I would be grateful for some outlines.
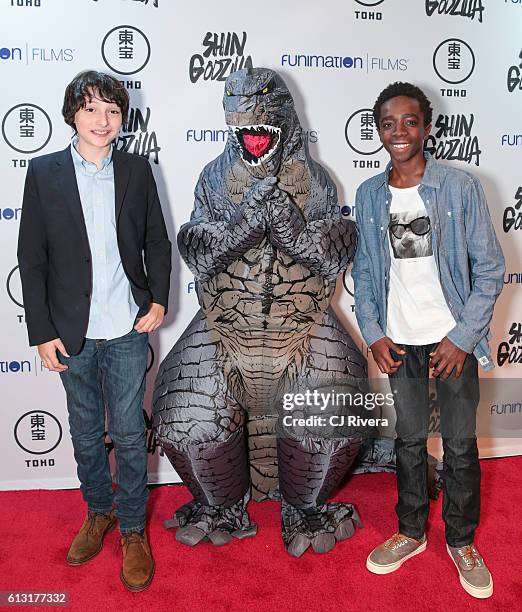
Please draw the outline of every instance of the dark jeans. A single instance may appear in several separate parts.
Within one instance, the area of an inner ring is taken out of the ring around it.
[[[60,375],[66,391],[69,422],[81,491],[90,511],[99,512],[109,512],[113,506],[112,482],[104,438],[106,408],[108,417],[108,431],[114,444],[117,472],[117,487],[114,501],[122,533],[144,529],[148,494],[147,483],[147,458],[143,404],[148,348],[148,333],[140,334],[133,329],[129,334],[112,340],[86,339],[84,346],[79,354],[68,358],[60,354],[60,361],[69,368]]]
[[[479,399],[478,368],[476,357],[468,354],[461,376],[457,379],[452,375],[445,381],[441,379],[436,382],[438,403],[440,408],[440,424],[444,454],[444,477],[443,517],[445,524],[447,545],[460,547],[472,543],[479,521],[480,509],[480,469],[476,439],[476,412]],[[395,447],[396,451],[398,498],[396,509],[399,520],[399,532],[415,539],[421,539],[425,532],[429,508],[427,477],[428,462],[426,445],[430,415],[428,379],[429,375],[429,355],[437,344],[423,346],[400,345],[407,353],[404,357],[394,354],[394,358],[403,360],[403,364],[396,373],[389,376],[391,387],[395,394],[395,406],[397,418]]]

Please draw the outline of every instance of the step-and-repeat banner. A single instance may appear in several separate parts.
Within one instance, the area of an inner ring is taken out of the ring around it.
[[[28,346],[16,250],[24,180],[30,158],[66,147],[72,134],[60,115],[64,88],[76,73],[88,68],[112,73],[125,84],[131,97],[130,116],[116,146],[149,159],[155,175],[172,241],[191,213],[194,187],[201,168],[222,151],[227,134],[221,102],[225,77],[232,71],[249,65],[270,67],[280,71],[292,92],[312,155],[328,169],[336,183],[343,214],[355,217],[354,198],[358,183],[384,169],[388,158],[378,139],[370,110],[380,90],[397,79],[418,84],[430,97],[435,113],[428,145],[435,158],[473,172],[480,178],[487,194],[492,218],[506,257],[505,287],[496,307],[491,339],[496,370],[484,377],[479,419],[481,456],[522,454],[522,412],[519,378],[522,368],[522,128],[519,117],[522,100],[522,0],[265,0],[261,2],[191,0],[0,0],[0,76],[2,87],[0,102],[0,236],[1,244],[0,275],[0,403],[0,489],[74,487],[78,485],[68,427],[65,397],[58,375],[44,370],[35,350]],[[151,393],[158,365],[198,309],[193,279],[175,250],[170,309],[165,326],[151,337],[146,409],[149,415]],[[361,339],[353,313],[353,285],[349,273],[339,283],[335,307],[365,354],[369,352]],[[178,479],[156,445],[147,416],[150,482],[172,482]],[[370,375],[378,373],[369,353]]]

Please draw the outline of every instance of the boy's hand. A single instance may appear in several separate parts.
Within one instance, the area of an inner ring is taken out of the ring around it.
[[[37,346],[38,352],[45,368],[46,368],[50,371],[57,372],[62,372],[68,369],[68,366],[61,364],[58,359],[57,354],[57,350],[61,352],[65,357],[69,357],[69,356],[60,338],[55,339]]]
[[[163,321],[165,313],[165,307],[156,303],[151,303],[149,309],[148,313],[139,319],[134,327],[135,330],[140,333],[151,332],[159,328]]]
[[[463,368],[465,360],[468,354],[451,342],[446,335],[441,341],[435,350],[430,355],[430,367],[434,368],[432,373],[435,378],[439,377],[446,380],[451,374],[456,367],[455,378],[459,378]]]
[[[372,344],[370,348],[372,352],[373,357],[382,373],[389,374],[396,373],[402,364],[402,361],[395,361],[390,352],[391,350],[400,355],[404,355],[407,353],[393,342],[390,338],[385,336]]]

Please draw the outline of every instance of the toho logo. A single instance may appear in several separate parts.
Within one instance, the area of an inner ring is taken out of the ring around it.
[[[142,31],[135,27],[130,25],[122,25],[111,29],[105,36],[102,41],[101,50],[102,57],[106,65],[115,72],[122,75],[132,75],[142,70],[147,64],[151,55],[151,46],[147,37]]]
[[[475,56],[473,51],[469,44],[463,40],[454,38],[445,40],[439,44],[435,50],[433,57],[433,66],[436,73],[439,78],[449,84],[460,84],[467,80],[473,72],[475,65]]]
[[[354,12],[356,20],[368,20],[381,21],[383,17],[383,13],[379,11],[371,10],[377,7],[385,1],[383,0],[355,0],[357,4],[365,8],[367,10],[355,10]]]
[[[8,275],[6,285],[6,289],[9,297],[15,304],[21,308],[24,308],[22,295],[21,280],[18,266],[15,266]]]
[[[367,108],[355,111],[349,118],[345,126],[345,139],[350,148],[355,152],[361,155],[371,155],[375,154],[381,150],[383,146],[380,140],[375,123],[372,109]]]
[[[49,412],[41,410],[33,410],[22,415],[15,424],[14,431],[15,441],[21,449],[31,454],[38,455],[46,454],[52,451],[60,444],[62,437],[62,428],[58,419]]]
[[[351,270],[345,270],[343,277],[343,285],[346,292],[353,298],[354,296],[354,284],[353,279],[351,275]]]
[[[34,104],[28,103],[13,106],[6,114],[3,119],[1,127],[3,137],[6,142],[11,148],[20,153],[36,153],[45,147],[48,143],[52,134],[52,124],[49,116],[44,109]]]
[[[28,8],[29,7],[41,7],[41,0],[11,0],[11,6],[14,7]]]

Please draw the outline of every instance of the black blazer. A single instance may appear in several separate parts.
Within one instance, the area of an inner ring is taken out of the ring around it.
[[[70,355],[76,354],[81,350],[88,324],[92,286],[92,269],[90,248],[70,148],[32,159],[28,168],[25,185],[18,243],[18,257],[22,286],[26,321],[30,345],[37,345],[60,337]],[[145,314],[150,303],[155,302],[167,307],[171,266],[171,249],[151,168],[147,160],[115,149],[113,153],[117,239],[121,260],[140,314]]]

